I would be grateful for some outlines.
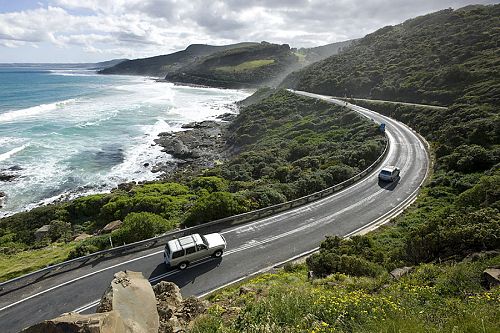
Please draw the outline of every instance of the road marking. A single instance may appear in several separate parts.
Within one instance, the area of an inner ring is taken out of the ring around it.
[[[26,297],[8,305],[0,308],[0,312],[9,308],[16,305],[33,298],[44,294],[48,292],[59,288],[85,278],[102,272],[122,265],[139,260],[152,256],[156,255],[163,252],[163,250],[149,254],[141,256],[133,259],[101,269],[95,271],[62,283],[32,295]]]
[[[229,255],[258,246],[266,244],[274,240],[296,233],[312,226],[311,224],[317,225],[322,223],[326,220],[333,220],[333,217],[346,211],[369,200],[385,190],[385,186],[373,194],[354,204],[326,217],[314,222],[275,236],[250,244],[245,244],[233,250],[227,251],[224,255]],[[266,221],[271,221],[289,214],[297,214],[304,210],[309,210],[313,207],[320,206],[334,197],[345,194],[348,189],[352,189],[353,185],[338,192],[305,206],[300,207],[248,224],[225,231],[223,234],[244,229],[245,228],[250,228],[242,232],[255,230],[250,227],[259,224],[263,226],[267,225]],[[139,257],[114,265],[92,272],[52,287],[38,293],[17,301],[0,309],[2,311],[23,302],[53,290],[85,278],[102,272],[122,265],[156,255],[163,252],[163,250]],[[377,221],[390,213],[396,211],[393,209],[369,224],[356,230],[350,234],[357,232],[373,225],[378,225]],[[155,281],[174,274],[179,271],[173,271],[151,278]],[[90,305],[99,301],[94,301],[76,309],[80,311],[96,305]],[[370,177],[366,177],[354,185],[355,186],[370,180]],[[388,153],[384,161],[388,159],[393,148],[390,144]],[[414,200],[413,194],[419,190],[417,188],[407,200],[411,198],[410,203]],[[235,283],[246,278],[245,276],[230,283]],[[375,168],[372,174],[378,171],[381,167]],[[394,142],[394,138],[388,131],[388,134]],[[201,262],[190,267],[194,267],[204,262]],[[371,116],[363,114],[372,120]],[[252,276],[264,270],[249,275]],[[223,288],[219,287],[210,292]],[[372,114],[369,110],[364,112]],[[349,106],[354,109],[352,105]]]

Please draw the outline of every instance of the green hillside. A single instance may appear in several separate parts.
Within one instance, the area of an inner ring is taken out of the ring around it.
[[[499,51],[500,29],[500,4],[490,6],[469,6],[456,10],[448,9],[415,18],[395,26],[388,26],[366,36],[340,54],[328,58],[312,65],[288,77],[283,84],[287,87],[336,96],[362,97],[430,104],[449,105],[458,98],[474,99],[479,96],[498,106],[500,93]]]
[[[230,127],[226,136],[227,148],[231,153],[226,162],[206,171],[187,175],[184,168],[169,179],[140,185],[125,185],[108,193],[91,195],[64,202],[39,207],[0,219],[0,281],[8,279],[65,259],[76,257],[110,247],[110,236],[114,244],[123,244],[145,239],[180,226],[188,226],[237,214],[279,203],[309,194],[348,179],[368,166],[382,153],[386,141],[376,125],[352,111],[315,99],[298,96],[285,90],[277,91],[270,90],[258,93],[260,101],[244,108]],[[98,235],[98,231],[110,222],[119,219],[124,225],[110,234]],[[36,230],[44,225],[50,225],[50,232],[42,238],[35,236]],[[93,236],[81,241],[75,241],[74,236],[86,233]]]
[[[351,101],[389,116],[409,125],[430,142],[433,163],[430,178],[414,204],[388,224],[369,234],[345,239],[330,234],[320,245],[320,249],[300,264],[286,264],[283,271],[258,276],[236,287],[230,287],[209,296],[212,305],[207,314],[197,320],[191,332],[437,332],[497,332],[500,325],[500,287],[485,278],[484,269],[500,268],[500,115],[498,111],[499,81],[498,31],[500,6],[470,6],[456,11],[446,10],[416,18],[394,27],[387,27],[367,36],[342,53],[315,64],[287,78],[284,83],[289,87],[326,94],[443,104],[450,107],[437,108],[379,101]],[[388,274],[398,267],[401,274]]]
[[[280,45],[263,42],[262,43],[245,47],[217,52],[202,58],[175,71],[169,72],[165,78],[170,81],[184,83],[233,88],[244,87],[255,87],[264,84],[277,84],[289,73],[302,67],[304,64],[300,57],[292,51],[288,45]]]
[[[99,71],[100,74],[116,74],[141,75],[163,77],[170,81],[188,84],[199,84],[209,86],[234,88],[243,87],[255,87],[261,85],[277,85],[290,73],[314,62],[335,54],[348,47],[353,41],[345,41],[312,48],[291,49],[288,45],[278,45],[265,42],[257,43],[248,42],[221,46],[217,46],[194,44],[181,51],[166,55],[124,61],[116,65]]]
[[[167,72],[177,69],[189,63],[194,61],[200,57],[206,56],[219,51],[252,45],[257,43],[240,43],[228,45],[217,46],[197,44],[193,44],[189,46],[184,50],[176,52],[171,54],[125,61],[111,67],[99,71],[100,74],[115,74],[138,75],[142,75],[160,77],[164,77]]]

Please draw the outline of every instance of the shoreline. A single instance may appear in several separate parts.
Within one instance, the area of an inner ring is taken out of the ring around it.
[[[7,209],[9,197],[8,193],[2,192],[0,199],[0,219],[47,205],[64,203],[82,197],[95,194],[110,193],[121,188],[127,188],[131,186],[178,179],[178,177],[184,179],[204,169],[212,167],[225,160],[227,156],[224,152],[225,148],[225,131],[231,120],[237,116],[239,108],[236,101],[224,105],[223,114],[203,120],[181,124],[182,130],[163,132],[154,135],[153,143],[148,147],[152,150],[154,146],[161,148],[161,153],[157,155],[154,160],[137,166],[142,172],[153,173],[153,179],[141,180],[126,180],[113,184],[104,183],[80,186],[76,188],[64,190],[59,194],[30,203],[16,209]],[[8,181],[15,179],[10,177],[0,182]],[[198,86],[197,88],[215,88]],[[17,174],[15,178],[22,176]],[[178,147],[182,147],[181,152]]]

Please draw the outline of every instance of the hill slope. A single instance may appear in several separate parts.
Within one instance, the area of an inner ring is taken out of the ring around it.
[[[303,66],[301,57],[294,53],[287,44],[280,45],[263,42],[262,43],[236,49],[231,49],[217,52],[185,66],[175,71],[169,72],[166,76],[167,80],[177,82],[234,88],[239,87],[253,86],[275,82],[278,83],[289,73],[302,67]]]
[[[456,10],[448,9],[415,18],[398,25],[385,27],[360,39],[357,43],[340,54],[325,59],[287,77],[284,82],[283,86],[329,95],[363,97],[446,105],[450,104],[459,97],[466,96],[473,98],[480,95],[492,99],[491,102],[497,103],[500,89],[500,79],[498,69],[500,62],[498,55],[500,4],[489,6],[469,6]]]
[[[248,46],[258,43],[237,43],[239,44],[234,44],[219,46],[196,44],[189,45],[185,50],[180,51],[170,54],[125,61],[114,66],[100,71],[99,74],[116,74],[139,75],[144,75],[162,77],[168,72],[179,68],[201,57],[206,56],[219,51]]]
[[[220,46],[194,44],[181,51],[166,55],[125,61],[112,67],[101,70],[100,74],[117,74],[140,75],[163,77],[170,81],[191,84],[198,84],[210,86],[235,88],[248,86],[252,87],[264,84],[276,85],[282,81],[284,77],[293,71],[337,53],[349,46],[353,41],[345,41],[312,48],[293,49],[286,45],[278,45],[265,42],[257,43],[250,42]]]

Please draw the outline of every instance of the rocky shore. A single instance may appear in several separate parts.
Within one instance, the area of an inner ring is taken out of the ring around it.
[[[163,178],[168,179],[174,177],[184,177],[196,174],[202,170],[213,167],[222,162],[228,157],[226,149],[226,131],[229,124],[237,115],[233,113],[227,113],[220,116],[218,120],[210,120],[186,124],[181,127],[186,130],[175,132],[166,132],[160,133],[155,143],[163,148],[162,151],[171,155],[175,159],[171,163],[155,165],[151,168],[153,172],[159,172],[163,173]]]

